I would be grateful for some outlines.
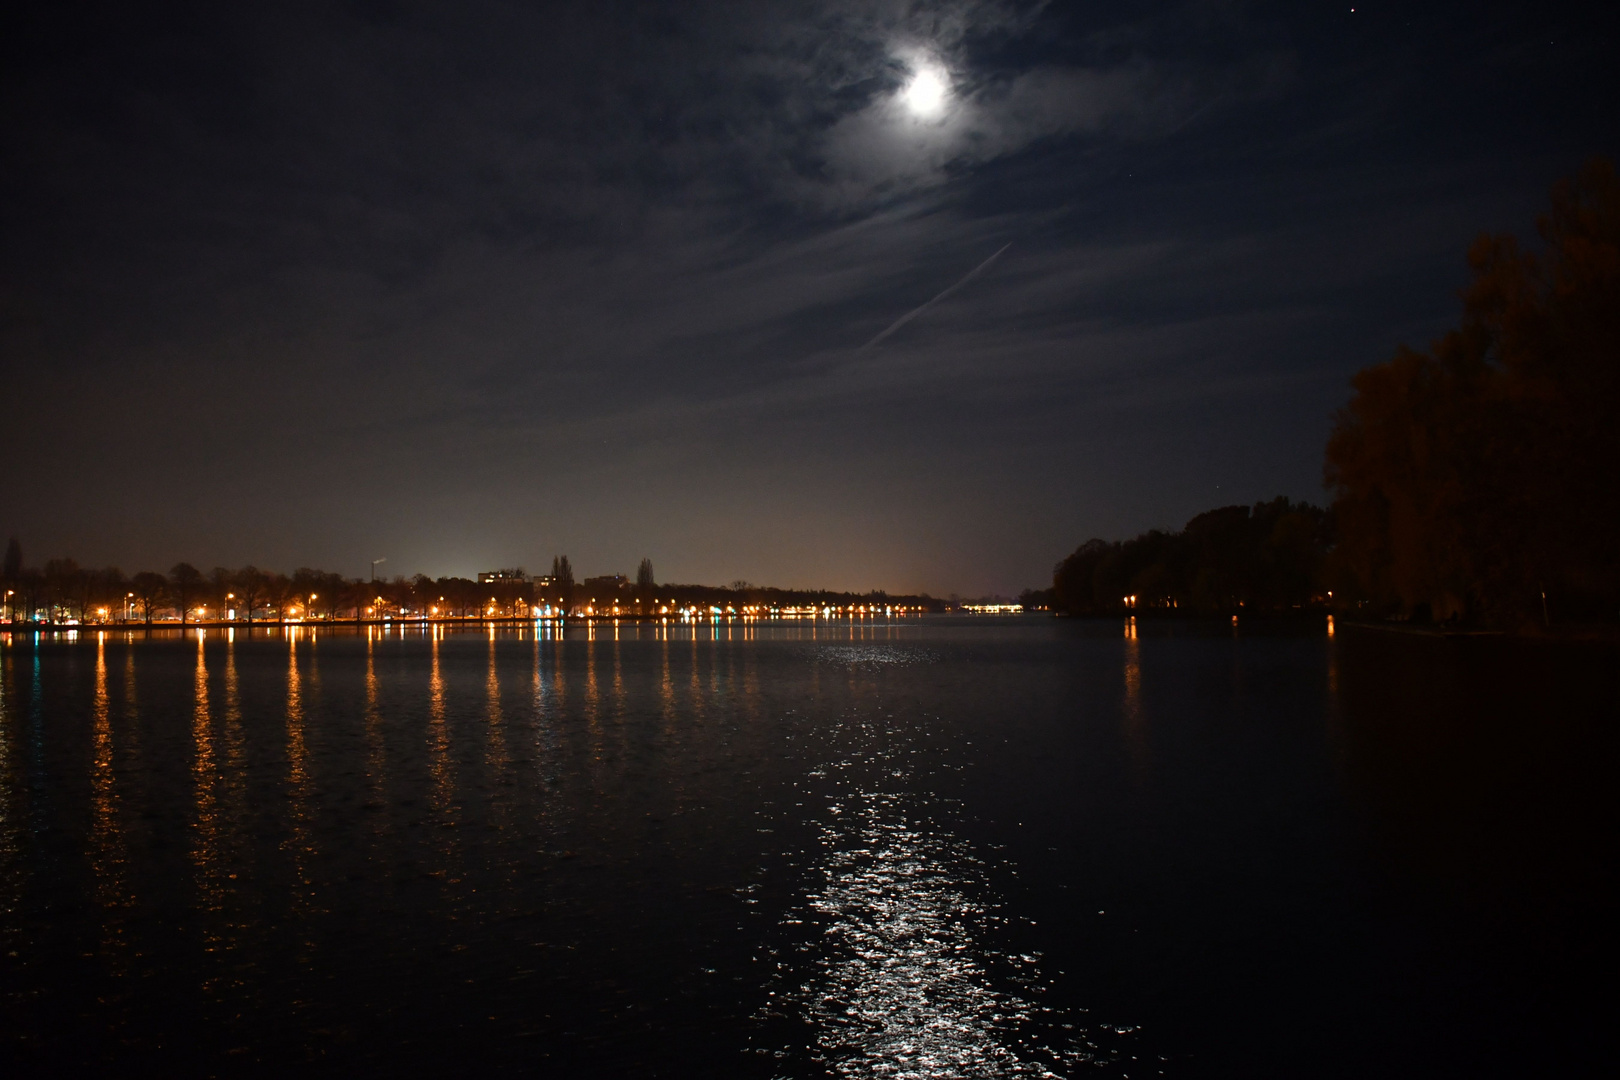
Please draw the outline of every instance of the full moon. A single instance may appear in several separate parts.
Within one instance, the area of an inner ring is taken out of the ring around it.
[[[930,68],[920,68],[902,91],[901,99],[913,115],[922,118],[931,118],[943,112],[949,89],[947,81],[941,73]]]

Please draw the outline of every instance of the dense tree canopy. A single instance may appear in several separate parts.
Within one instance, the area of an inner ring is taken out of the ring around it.
[[[1325,470],[1341,540],[1334,557],[1336,580],[1375,607],[1411,614],[1517,623],[1544,618],[1543,593],[1563,616],[1613,615],[1620,592],[1620,252],[1620,183],[1611,164],[1597,160],[1554,189],[1550,210],[1538,221],[1544,252],[1527,254],[1510,236],[1483,236],[1468,253],[1474,279],[1464,293],[1462,322],[1422,353],[1404,347],[1389,361],[1361,371],[1353,381],[1354,397],[1338,414],[1327,448]]]
[[[1323,562],[1331,541],[1331,522],[1322,509],[1280,498],[1250,506],[1230,506],[1209,511],[1192,518],[1181,532],[1150,531],[1124,543],[1091,539],[1055,568],[1052,601],[1054,608],[1074,614],[1098,614],[1130,610],[1171,609],[1188,613],[1291,610],[1324,600],[1320,584]]]

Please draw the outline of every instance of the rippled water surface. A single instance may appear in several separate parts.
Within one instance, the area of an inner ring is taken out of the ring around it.
[[[1575,1073],[1602,1059],[1598,999],[1575,989],[1612,959],[1613,655],[1605,649],[1433,641],[1300,624],[1233,627],[1030,619],[842,623],[413,630],[0,636],[0,1065],[40,1072],[102,1063],[194,1074],[290,1068],[509,1071],[529,1074],[913,1077],[1482,1074],[1551,1067]]]

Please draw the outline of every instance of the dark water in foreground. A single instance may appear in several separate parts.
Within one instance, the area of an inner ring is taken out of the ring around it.
[[[941,619],[898,623],[571,628],[563,641],[530,631],[140,635],[0,640],[0,1064],[11,1075],[99,1063],[176,1073],[372,1069],[577,1075],[924,1076],[1574,1075],[1607,1060],[1611,999],[1616,653],[1601,647],[1433,640],[1300,625],[1233,628],[1195,624]]]

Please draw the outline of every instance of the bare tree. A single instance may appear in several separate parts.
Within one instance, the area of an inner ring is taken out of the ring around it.
[[[324,584],[324,574],[320,571],[305,567],[296,569],[292,578],[292,587],[296,603],[304,609],[306,618],[314,617]]]
[[[104,621],[111,620],[112,612],[120,606],[124,600],[128,582],[119,568],[111,566],[102,570],[93,572],[87,576],[90,578],[90,593],[87,597],[88,602],[93,603],[99,606],[98,616]]]
[[[154,612],[161,603],[167,588],[167,581],[164,576],[152,571],[142,571],[133,576],[130,583],[136,604],[140,609],[144,623],[150,625],[153,619]]]
[[[43,576],[37,569],[23,568],[14,583],[14,591],[16,595],[12,598],[14,603],[21,603],[24,621],[32,621],[37,611],[45,585]]]
[[[245,614],[245,620],[251,625],[255,609],[263,602],[266,586],[266,574],[255,567],[249,564],[235,572],[232,579],[238,602]]]
[[[292,581],[284,574],[276,573],[265,576],[264,594],[268,608],[273,614],[273,622],[284,622],[286,618],[286,609],[294,594]]]
[[[76,618],[75,601],[82,590],[83,572],[76,562],[69,558],[47,560],[44,569],[44,581],[46,588],[46,601],[49,621],[57,622],[59,613],[66,618]]]
[[[340,610],[345,604],[347,597],[347,584],[339,573],[319,572],[318,594],[320,599],[318,607],[329,621],[337,619]]]
[[[353,609],[354,618],[357,622],[365,618],[367,602],[372,594],[366,581],[357,578],[341,579],[340,587],[333,590],[334,595],[341,595],[343,606]]]
[[[179,609],[182,627],[186,625],[189,616],[190,606],[202,589],[204,582],[202,574],[189,563],[182,562],[177,564],[170,570],[169,581],[173,597]]]

